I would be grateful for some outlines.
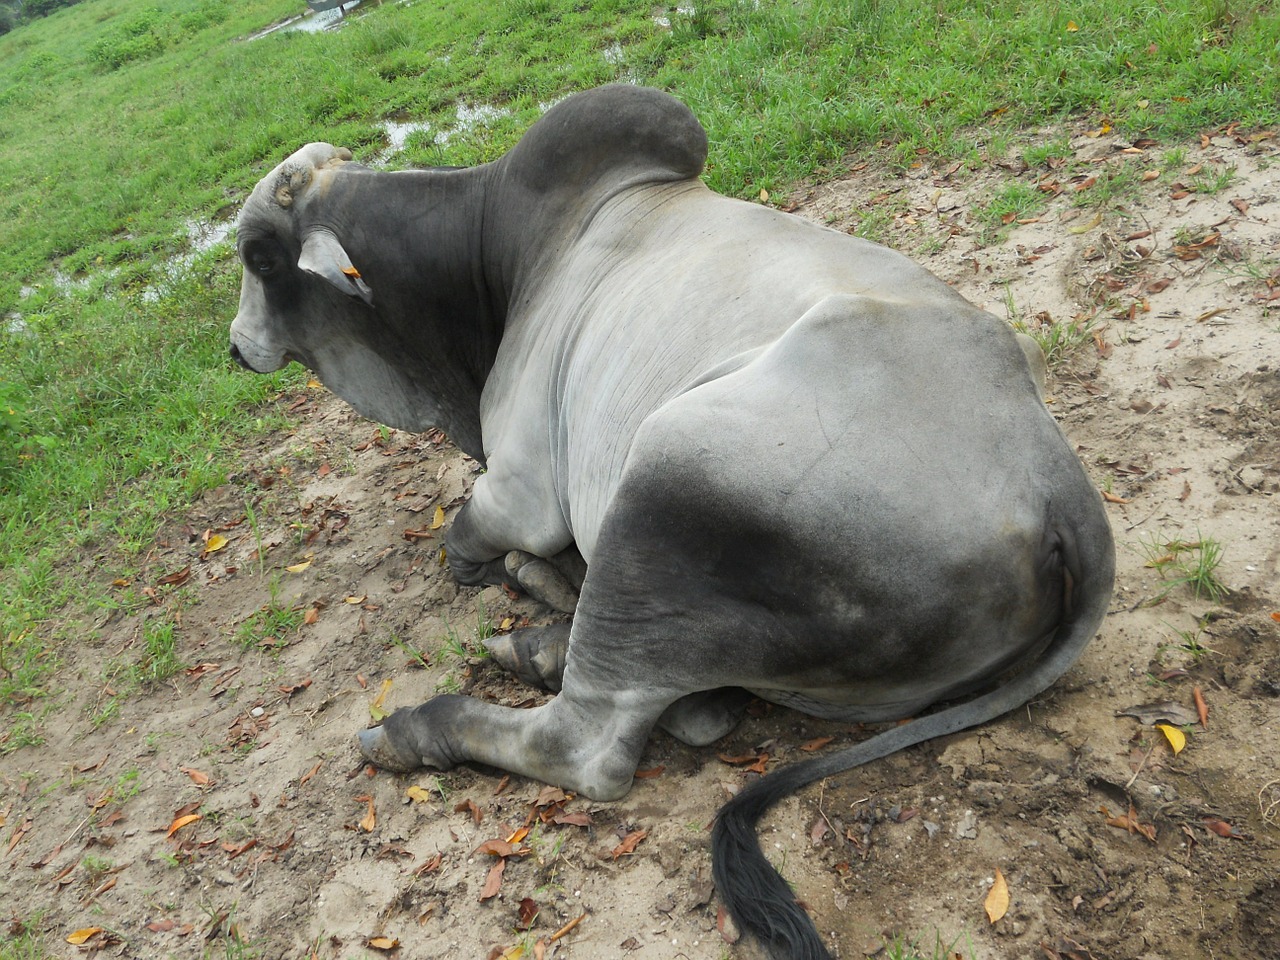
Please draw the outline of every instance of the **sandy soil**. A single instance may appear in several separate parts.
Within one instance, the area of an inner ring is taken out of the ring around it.
[[[378,430],[316,386],[278,401],[297,427],[245,452],[241,473],[160,531],[141,578],[117,590],[145,604],[84,624],[84,646],[66,651],[41,745],[0,756],[0,904],[12,931],[43,930],[51,957],[400,957],[751,958],[757,952],[721,922],[709,878],[707,826],[719,804],[753,772],[720,759],[769,754],[765,768],[868,732],[762,706],[714,748],[692,749],[655,734],[629,797],[608,805],[543,792],[543,785],[477,769],[396,778],[360,764],[352,735],[384,711],[451,688],[514,705],[537,697],[477,654],[476,623],[545,622],[546,611],[497,589],[458,589],[438,563],[437,506],[450,518],[475,474],[442,438]],[[1109,502],[1119,553],[1118,590],[1101,634],[1079,664],[1042,699],[986,727],[930,743],[802,792],[768,816],[761,838],[841,957],[889,956],[894,937],[915,939],[928,957],[1280,958],[1280,509],[1280,287],[1277,283],[1277,144],[1224,130],[1186,147],[1185,162],[1103,213],[1075,204],[1122,169],[1153,170],[1167,145],[1127,145],[1083,128],[1071,142],[1080,164],[1028,171],[1015,159],[976,171],[922,166],[905,178],[888,178],[874,163],[789,201],[795,211],[843,230],[872,229],[997,314],[1065,330],[1091,319],[1093,334],[1050,377],[1051,407]],[[146,623],[181,613],[180,654],[190,669],[122,703],[118,716],[95,725],[126,665],[140,658]],[[974,211],[1013,180],[1043,187],[1051,201],[1034,222],[1008,224],[1004,238],[982,245]],[[1231,591],[1216,602],[1147,563],[1164,555],[1192,561],[1206,548],[1176,550],[1177,543],[1219,544],[1217,575]],[[998,870],[1011,892],[1007,915],[991,924],[983,906]],[[260,610],[297,608],[302,627],[273,632]],[[531,827],[506,860],[477,848]],[[1166,720],[1188,731],[1178,756],[1153,723]],[[1236,177],[1216,193],[1191,187],[1229,169]],[[1209,709],[1206,727],[1197,722],[1195,689]]]

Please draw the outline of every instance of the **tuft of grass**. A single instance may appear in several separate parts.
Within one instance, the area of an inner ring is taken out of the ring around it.
[[[1139,543],[1139,547],[1147,559],[1146,566],[1157,571],[1167,585],[1156,600],[1161,600],[1178,587],[1187,586],[1196,599],[1206,599],[1214,603],[1220,602],[1230,591],[1217,574],[1223,555],[1223,548],[1215,539],[1202,536],[1197,529],[1197,540],[1165,539],[1155,536]]]
[[[39,918],[31,918],[27,924],[16,920],[7,925],[7,932],[0,935],[0,960],[51,960],[57,955],[46,949],[43,938],[39,932]]]
[[[982,243],[994,242],[1004,231],[1018,220],[1034,216],[1046,206],[1046,195],[1033,183],[1016,180],[999,188],[989,202],[976,208],[975,214],[982,228]]]
[[[1031,337],[1040,347],[1045,356],[1047,366],[1052,370],[1062,366],[1080,351],[1093,343],[1097,329],[1096,317],[1077,317],[1070,320],[1056,320],[1045,311],[1030,317],[1018,317],[1011,300],[1006,299],[1006,306],[1014,329]]]

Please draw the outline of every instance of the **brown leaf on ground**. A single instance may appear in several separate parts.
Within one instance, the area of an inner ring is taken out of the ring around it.
[[[501,889],[503,872],[508,861],[504,858],[499,858],[489,871],[483,888],[478,901],[483,902],[497,896]]]
[[[495,838],[484,842],[474,849],[473,853],[484,853],[503,858],[515,856],[524,856],[531,852],[529,847],[520,846],[518,842],[514,843],[509,841]]]
[[[1006,880],[1001,872],[997,867],[992,885],[984,902],[984,908],[991,924],[994,924],[1005,916],[1010,904],[1010,895]]]
[[[648,834],[648,830],[637,830],[629,833],[623,839],[612,851],[612,858],[617,860],[620,856],[632,854],[639,843],[645,839]]]
[[[477,826],[483,821],[483,812],[475,802],[469,798],[455,805],[454,812],[470,812],[474,822]]]
[[[1156,843],[1156,830],[1153,824],[1144,824],[1139,821],[1134,805],[1130,805],[1128,813],[1115,817],[1108,816],[1105,824],[1132,832],[1143,836],[1152,843]]]
[[[1198,685],[1193,688],[1193,697],[1198,716],[1199,722],[1202,728],[1207,728],[1208,712],[1208,707],[1201,689]]]
[[[531,898],[526,897],[521,900],[518,907],[518,920],[515,928],[520,931],[528,931],[533,925],[536,920],[540,910],[535,901]]]
[[[376,814],[373,797],[367,793],[354,798],[356,802],[367,804],[367,811],[365,815],[358,824],[359,828],[365,832],[371,832],[375,829],[376,823]]]
[[[800,745],[799,749],[805,752],[815,752],[835,740],[833,736],[823,736],[808,741]]]

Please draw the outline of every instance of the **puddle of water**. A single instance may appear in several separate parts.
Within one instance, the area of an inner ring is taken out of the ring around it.
[[[207,252],[228,239],[235,226],[235,219],[230,218],[219,221],[189,220],[184,224],[187,233],[190,250],[172,257],[156,268],[157,279],[141,293],[143,302],[154,303],[170,292],[175,284],[189,271],[199,254]]]
[[[389,119],[379,124],[387,140],[387,146],[370,162],[372,166],[382,166],[393,156],[405,149],[409,137],[416,133],[431,134],[431,142],[443,146],[452,138],[510,115],[510,109],[488,105],[471,106],[461,104],[456,107],[456,123],[448,129],[434,130],[429,123],[404,119]]]
[[[671,29],[671,21],[669,17],[661,15],[657,15],[652,17],[653,22],[659,26],[667,29]],[[696,12],[696,8],[691,5],[681,5],[676,8],[677,15],[691,16]]]
[[[345,13],[355,9],[361,5],[361,0],[347,0],[342,4],[327,10],[302,14],[282,21],[247,37],[250,42],[278,32],[294,32],[317,33],[337,29],[345,24]]]

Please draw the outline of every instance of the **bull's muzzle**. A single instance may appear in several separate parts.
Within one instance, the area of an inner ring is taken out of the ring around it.
[[[238,346],[233,342],[229,346],[229,351],[231,359],[246,370],[252,371],[253,369],[243,356]]]

